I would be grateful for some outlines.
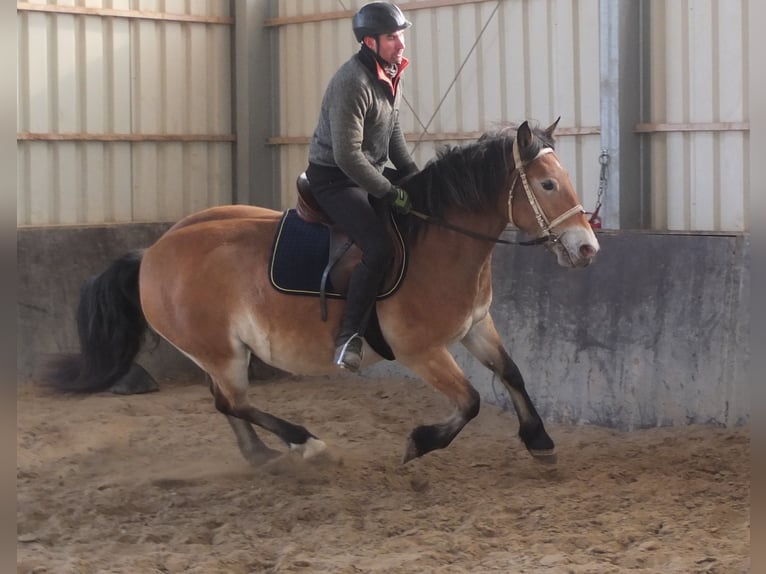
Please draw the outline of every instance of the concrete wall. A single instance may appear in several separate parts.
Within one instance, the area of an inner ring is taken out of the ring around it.
[[[496,250],[494,319],[528,381],[531,393],[545,419],[590,423],[627,428],[698,423],[730,426],[746,423],[750,416],[747,378],[749,362],[750,236],[673,235],[650,233],[622,232],[600,236],[602,251],[593,267],[580,271],[564,271],[545,255],[517,249],[510,255]],[[467,371],[485,393],[492,383],[479,367]]]
[[[562,269],[542,248],[496,247],[494,254],[494,288],[493,317],[507,348],[525,376],[530,394],[545,421],[584,422],[624,429],[694,423],[730,426],[748,423],[750,416],[748,374],[750,358],[750,235],[700,235],[641,232],[599,233],[602,251],[590,268],[574,271]],[[459,344],[453,351],[472,382],[486,400],[512,410],[505,388]],[[402,367],[387,364],[374,367],[370,375],[401,374]]]
[[[699,423],[729,426],[748,423],[750,415],[747,376],[749,361],[750,236],[667,234],[640,232],[601,233],[602,252],[593,266],[572,272],[559,267],[545,249],[501,246],[495,248],[493,317],[509,349],[525,376],[531,396],[546,420],[591,423],[622,428]],[[167,223],[79,227],[21,228],[18,232],[18,335],[17,362],[19,381],[32,380],[46,353],[77,350],[74,316],[81,282],[127,250],[148,246],[168,227]],[[138,360],[158,379],[187,371],[202,379],[198,368],[167,344],[163,343],[151,351],[142,353]],[[459,345],[454,353],[486,400],[512,409],[502,385]],[[396,363],[385,363],[368,370],[366,376],[410,374]]]
[[[170,225],[164,223],[94,226],[28,227],[18,229],[17,238],[18,306],[17,311],[17,373],[20,381],[34,380],[47,354],[77,351],[78,347],[75,313],[79,298],[80,287],[85,279],[104,270],[108,263],[130,250],[145,247],[154,242]],[[164,341],[155,346],[150,344],[140,355],[140,361],[157,379],[198,368]]]

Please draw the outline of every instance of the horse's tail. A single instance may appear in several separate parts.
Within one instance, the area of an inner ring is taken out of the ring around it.
[[[138,280],[143,251],[132,251],[113,262],[104,272],[88,279],[81,288],[79,305],[77,311],[77,324],[81,353],[55,356],[49,363],[43,377],[44,384],[53,389],[64,392],[96,392],[109,388],[129,371],[140,348],[147,325],[140,303]]]

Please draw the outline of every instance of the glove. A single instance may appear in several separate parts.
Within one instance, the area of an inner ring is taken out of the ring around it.
[[[411,211],[412,204],[408,194],[405,190],[394,185],[391,190],[387,193],[386,198],[391,205],[398,213],[407,214]]]

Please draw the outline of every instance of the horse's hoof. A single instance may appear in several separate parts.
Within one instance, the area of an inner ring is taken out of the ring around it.
[[[551,465],[555,465],[557,462],[557,455],[554,449],[550,449],[546,450],[529,450],[529,452],[535,460],[543,464]]]
[[[129,371],[114,384],[108,390],[115,394],[125,395],[140,394],[158,391],[159,385],[144,368],[136,363],[133,363]]]
[[[407,446],[403,460],[403,464],[415,458],[420,457],[432,451],[446,447],[450,443],[452,436],[447,436],[442,425],[421,425],[412,430],[409,436]]]
[[[404,455],[402,460],[402,464],[405,464],[414,458],[418,458],[421,454],[415,442],[411,435],[408,440]]]
[[[327,445],[321,440],[311,437],[309,437],[304,444],[291,444],[289,449],[301,453],[303,459],[308,460],[318,455],[327,449]]]

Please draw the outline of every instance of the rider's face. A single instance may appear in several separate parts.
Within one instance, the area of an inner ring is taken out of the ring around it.
[[[378,38],[378,55],[384,60],[393,64],[401,64],[405,47],[404,34],[403,30],[387,34],[381,34]],[[375,50],[375,39],[368,36],[365,40],[370,48]]]

